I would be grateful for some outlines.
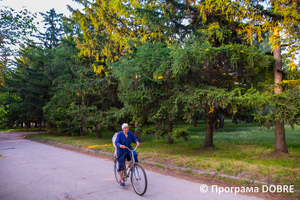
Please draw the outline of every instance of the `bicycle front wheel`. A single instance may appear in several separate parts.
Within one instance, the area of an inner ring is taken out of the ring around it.
[[[143,196],[147,189],[147,177],[145,172],[141,165],[137,164],[135,164],[131,172],[131,182],[134,190],[138,195]]]
[[[120,176],[118,170],[118,159],[116,158],[114,162],[114,170],[115,178],[118,183],[120,183]]]

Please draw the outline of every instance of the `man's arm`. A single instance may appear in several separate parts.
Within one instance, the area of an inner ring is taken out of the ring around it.
[[[115,144],[117,147],[125,149],[125,145],[123,145],[119,142],[121,142],[121,136],[120,132],[117,136],[116,141],[115,139]]]
[[[132,140],[132,142],[136,143],[136,144],[139,148],[140,144],[138,140],[133,134],[134,133],[130,132]]]
[[[121,143],[120,145],[119,139],[120,141],[120,137],[119,134],[120,136],[119,132],[118,134],[115,141],[115,145],[116,147],[120,147]]]

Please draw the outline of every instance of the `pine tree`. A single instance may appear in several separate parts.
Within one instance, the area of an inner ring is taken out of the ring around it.
[[[40,53],[41,49],[37,48],[24,47],[20,51],[20,58],[16,59],[17,66],[17,70],[11,72],[10,77],[4,78],[5,87],[11,94],[15,94],[21,98],[21,101],[12,101],[12,106],[11,103],[12,112],[8,113],[8,122],[10,125],[19,124],[25,122],[28,128],[31,122],[35,122],[41,125],[42,121],[44,121],[43,114],[43,107],[48,99],[49,83],[49,79],[46,78],[44,74],[44,69],[45,57],[42,57]]]
[[[291,0],[292,1],[277,1],[273,0],[267,1],[253,1],[249,0],[243,1],[215,1],[211,1],[206,6],[207,9],[217,5],[218,10],[222,13],[225,14],[230,21],[237,21],[240,25],[239,32],[243,34],[245,39],[251,43],[256,34],[259,40],[263,39],[262,35],[265,32],[269,33],[269,39],[272,49],[275,61],[274,68],[274,93],[280,96],[283,91],[281,84],[283,79],[283,74],[284,70],[282,66],[282,49],[286,49],[288,51],[286,59],[289,64],[289,68],[285,70],[291,70],[295,71],[296,66],[293,61],[297,52],[300,48],[299,31],[299,27],[300,17],[299,12],[300,6],[299,2]],[[285,140],[285,136],[284,121],[288,121],[287,117],[284,117],[280,111],[280,102],[274,104],[274,108],[273,110],[276,115],[274,122],[275,128],[275,145],[274,152],[287,153],[288,151]],[[295,86],[299,85],[299,81],[291,81],[290,84]]]
[[[58,46],[62,37],[64,33],[63,31],[62,18],[62,14],[57,14],[54,9],[53,7],[51,10],[46,12],[47,13],[40,13],[44,19],[43,21],[46,29],[45,33],[40,33],[38,37],[43,43],[45,48],[50,49],[54,48]]]
[[[173,53],[174,58],[173,71],[177,76],[181,76],[185,82],[182,82],[182,88],[186,87],[190,91],[195,91],[190,88],[197,88],[201,89],[214,87],[216,88],[226,88],[228,92],[227,96],[231,95],[231,91],[239,85],[241,87],[249,86],[259,79],[253,80],[259,74],[265,70],[270,62],[269,58],[264,56],[264,53],[258,51],[254,48],[248,50],[248,46],[244,42],[242,37],[238,32],[239,24],[231,21],[227,19],[225,14],[223,14],[215,7],[206,8],[206,1],[197,2],[193,1],[180,2],[182,1],[171,0],[160,4],[157,2],[141,8],[136,8],[139,15],[145,19],[144,23],[154,33],[148,36],[148,40],[153,41],[163,41],[175,45]],[[187,108],[184,110],[189,110],[187,116],[194,116],[194,113],[201,111],[206,113],[206,120],[207,126],[205,143],[204,147],[213,147],[213,125],[216,121],[218,116],[218,111],[222,107],[210,103],[212,99],[208,98],[202,98],[201,101],[206,102],[205,106],[194,107],[192,110]],[[210,97],[215,93],[209,89],[205,91],[212,94],[202,93]],[[265,66],[255,61],[259,59]],[[260,64],[255,67],[254,62]],[[185,78],[182,74],[186,74]]]
[[[76,47],[75,37],[70,36],[73,34],[63,39],[61,44],[57,48],[54,54],[52,68],[53,66],[53,89],[54,93],[51,99],[44,108],[47,121],[57,127],[59,132],[65,133],[69,135],[74,135],[78,134],[84,136],[86,133],[94,130],[98,132],[98,137],[100,137],[101,129],[106,128],[113,128],[118,121],[111,110],[120,108],[119,102],[115,99],[115,103],[111,98],[111,93],[109,80],[104,73],[95,73],[92,66],[94,61],[92,58],[85,57],[78,55],[80,50]]]
[[[138,121],[138,128],[144,125],[144,128],[147,122],[151,122],[155,124],[162,122],[169,124],[168,139],[168,144],[173,144],[172,131],[172,126],[174,119],[172,96],[177,89],[176,84],[176,77],[172,77],[170,69],[172,64],[170,55],[171,49],[167,48],[167,45],[163,43],[143,43],[139,42],[133,44],[131,49],[127,56],[122,57],[122,61],[110,64],[114,69],[113,73],[120,80],[119,95],[120,100],[124,103],[124,109],[128,112],[126,113],[133,117],[133,121]],[[160,136],[164,133],[159,130],[156,130],[156,136]]]

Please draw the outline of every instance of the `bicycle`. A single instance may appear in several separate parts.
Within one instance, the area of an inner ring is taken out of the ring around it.
[[[135,162],[134,156],[133,153],[136,150],[137,146],[136,146],[134,150],[132,150],[127,147],[126,148],[131,152],[132,156],[132,161],[129,162],[128,166],[126,166],[126,162],[123,172],[123,178],[124,182],[128,180],[126,179],[130,177],[130,178],[132,185],[133,188],[136,193],[141,196],[144,195],[147,189],[147,177],[145,171],[141,165]],[[115,157],[114,164],[114,171],[115,177],[117,182],[120,183],[120,176],[118,170],[118,161],[117,157]],[[132,166],[130,168],[130,164],[133,160]]]

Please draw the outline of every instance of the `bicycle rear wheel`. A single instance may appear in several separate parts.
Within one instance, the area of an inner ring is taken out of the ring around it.
[[[118,159],[116,158],[114,162],[114,170],[115,178],[118,183],[120,183],[120,176],[118,170]]]
[[[134,190],[137,194],[141,196],[146,192],[147,188],[147,177],[145,172],[141,165],[137,164],[136,163],[132,169],[131,174],[131,182]]]

